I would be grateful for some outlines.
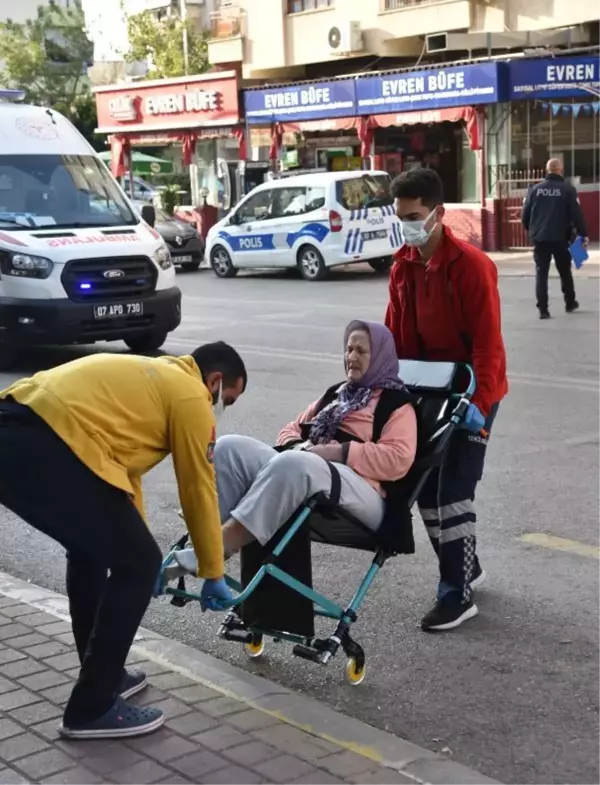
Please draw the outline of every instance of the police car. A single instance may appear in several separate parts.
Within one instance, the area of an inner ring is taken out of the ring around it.
[[[207,256],[216,275],[222,278],[234,277],[241,268],[298,268],[305,279],[312,281],[324,280],[332,267],[367,261],[376,272],[386,272],[391,264],[392,256],[402,244],[400,223],[395,214],[390,193],[390,178],[384,171],[354,171],[350,172],[324,172],[295,175],[261,184],[252,190],[227,216],[212,227],[207,235]]]

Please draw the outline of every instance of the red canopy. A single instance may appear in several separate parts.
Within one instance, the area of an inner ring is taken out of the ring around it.
[[[470,107],[444,108],[445,109],[383,114],[359,117],[335,118],[324,120],[278,123],[273,126],[272,134],[277,133],[279,141],[275,148],[281,147],[281,135],[286,132],[293,133],[339,131],[356,129],[361,145],[361,157],[370,156],[374,130],[379,127],[397,127],[416,124],[431,124],[443,122],[465,122],[471,150],[482,150],[482,140],[481,121],[483,117],[483,110]],[[271,160],[273,160],[274,148],[272,144],[271,151]]]

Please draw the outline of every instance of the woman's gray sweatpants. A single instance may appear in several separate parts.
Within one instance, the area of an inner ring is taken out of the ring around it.
[[[318,456],[307,452],[295,451],[278,452],[260,441],[245,436],[227,435],[218,439],[215,446],[214,459],[221,519],[223,523],[232,517],[245,527],[262,545],[266,544],[302,503],[319,492],[328,496],[331,488],[331,473],[327,462]],[[344,464],[336,464],[341,480],[340,506],[373,530],[378,528],[383,518],[384,502],[379,493],[361,477]]]

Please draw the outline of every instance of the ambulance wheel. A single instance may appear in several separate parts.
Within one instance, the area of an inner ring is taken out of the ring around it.
[[[231,278],[236,276],[238,271],[233,265],[231,257],[225,246],[218,245],[213,247],[210,254],[210,260],[212,268],[216,275],[221,278]]]
[[[123,339],[130,350],[135,354],[141,354],[158,351],[166,341],[168,333],[164,332],[159,333],[155,332],[149,332],[130,338]]]
[[[299,249],[297,259],[297,263],[303,278],[309,281],[320,281],[327,278],[329,271],[325,264],[323,257],[319,251],[312,246],[304,246]]]
[[[378,259],[369,260],[368,264],[370,265],[373,270],[377,273],[383,274],[388,273],[392,265],[393,261],[391,257],[382,257]]]

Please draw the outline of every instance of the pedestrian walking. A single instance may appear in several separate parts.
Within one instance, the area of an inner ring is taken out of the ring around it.
[[[577,196],[576,187],[565,181],[562,162],[558,159],[550,159],[546,166],[546,178],[540,182],[531,187],[525,199],[522,212],[522,222],[534,247],[534,259],[536,267],[536,298],[540,319],[549,319],[551,315],[549,309],[548,281],[550,265],[553,257],[560,277],[566,312],[571,314],[580,307],[576,297],[572,272],[572,261],[569,245],[578,236],[583,237],[583,244],[587,247],[588,241],[586,223]]]
[[[59,542],[67,551],[67,588],[74,639],[82,667],[64,713],[60,734],[75,739],[131,737],[157,729],[165,719],[161,710],[128,705],[125,700],[147,685],[145,673],[125,670],[126,657],[159,578],[162,554],[145,521],[141,477],[170,454],[173,462],[184,515],[198,563],[198,576],[205,578],[202,590],[206,606],[214,610],[231,595],[224,581],[224,554],[213,461],[216,434],[213,408],[231,405],[246,388],[246,372],[240,356],[229,345],[219,342],[198,347],[191,356],[151,358],[116,354],[96,354],[18,381],[0,393],[0,503],[40,531]]]
[[[404,172],[391,183],[396,212],[401,221],[405,244],[396,255],[390,278],[389,299],[385,322],[394,335],[398,358],[471,363],[478,386],[461,428],[455,432],[442,466],[430,474],[418,500],[421,515],[439,562],[440,576],[435,605],[422,620],[423,630],[448,630],[477,615],[478,609],[473,600],[473,590],[483,583],[485,576],[476,553],[476,516],[474,502],[476,486],[482,477],[486,450],[499,403],[508,391],[505,350],[501,330],[501,318],[496,266],[488,256],[468,243],[457,239],[444,223],[443,186],[439,176],[432,168]]]

